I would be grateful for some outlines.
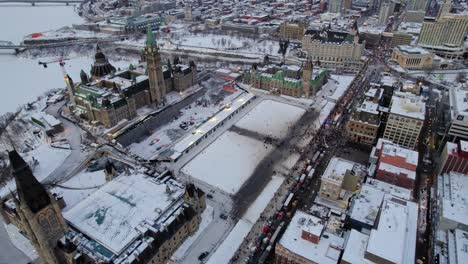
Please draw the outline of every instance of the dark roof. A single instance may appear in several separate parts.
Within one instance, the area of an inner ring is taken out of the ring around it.
[[[326,30],[308,29],[305,33],[305,35],[311,35],[312,39],[316,40],[320,40],[322,42],[328,42],[341,43],[347,41],[349,42],[348,33],[346,32],[330,30]]]
[[[33,213],[38,212],[50,204],[50,198],[46,190],[42,184],[36,179],[28,165],[15,149],[14,151],[9,152],[9,157],[11,166],[13,171],[13,175],[15,178],[20,203],[25,203]]]

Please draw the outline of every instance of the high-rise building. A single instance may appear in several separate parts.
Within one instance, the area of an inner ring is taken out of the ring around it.
[[[328,12],[333,13],[340,13],[340,12],[343,7],[344,0],[330,0],[328,6]]]
[[[147,63],[147,67],[149,82],[150,98],[152,103],[161,103],[165,100],[166,90],[163,73],[161,65],[161,58],[154,35],[151,28],[148,26],[147,33],[147,37],[145,50],[144,50],[146,58]]]
[[[386,2],[384,3],[382,3],[380,8],[378,20],[378,24],[382,26],[386,25],[388,21],[388,19],[393,12],[393,7],[392,3]]]
[[[417,146],[417,144],[420,132],[424,124],[425,116],[425,103],[421,101],[420,97],[407,93],[396,92],[392,98],[390,110],[383,138],[388,139],[401,146],[413,149]]]
[[[441,7],[437,18],[427,18],[423,23],[418,41],[418,45],[426,49],[432,50],[433,52],[442,57],[450,59],[458,59],[462,58],[464,51],[464,40],[468,27],[468,15],[464,14],[454,14],[450,13],[451,2],[448,0]]]
[[[468,174],[468,142],[462,140],[458,143],[447,142],[440,156],[438,164],[437,174],[440,175],[451,172],[452,171],[464,174]]]
[[[63,217],[59,206],[56,200],[35,177],[27,163],[24,160],[16,151],[11,151],[9,154],[10,163],[12,167],[17,189],[17,199],[14,199],[16,211],[16,217],[14,220],[16,225],[29,239],[44,263],[51,264],[60,264],[65,262],[58,253],[57,242],[67,233],[67,226]]]
[[[409,0],[407,3],[407,9],[410,10],[418,11],[423,10],[425,11],[427,7],[429,1],[427,0]]]
[[[467,140],[468,138],[468,90],[463,88],[455,87],[449,91],[450,111],[450,123],[449,123],[447,136],[448,136],[454,140],[461,138]]]

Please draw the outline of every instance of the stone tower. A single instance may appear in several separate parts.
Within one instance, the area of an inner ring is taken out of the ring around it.
[[[159,103],[163,102],[166,94],[166,90],[163,73],[161,65],[161,59],[160,55],[155,38],[152,31],[151,27],[148,27],[147,32],[147,37],[145,51],[145,55],[147,63],[147,67],[149,82],[150,98],[152,103]]]
[[[67,230],[67,226],[61,212],[58,204],[51,194],[37,181],[28,165],[16,151],[11,151],[9,154],[10,163],[12,168],[17,188],[18,199],[16,199],[17,212],[21,222],[20,227],[30,240],[44,263],[51,264],[56,264],[63,263],[58,252],[57,245],[58,240],[66,234]]]
[[[312,61],[308,58],[303,67],[302,78],[302,92],[304,97],[308,98],[311,94],[310,95],[311,89],[311,82],[313,70],[313,65]],[[313,90],[312,95],[315,95],[315,91],[314,92]]]

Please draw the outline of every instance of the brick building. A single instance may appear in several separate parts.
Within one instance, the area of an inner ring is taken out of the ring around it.
[[[452,171],[464,174],[468,174],[468,142],[462,140],[458,143],[447,142],[440,156],[438,165],[437,174],[440,175],[451,172]]]

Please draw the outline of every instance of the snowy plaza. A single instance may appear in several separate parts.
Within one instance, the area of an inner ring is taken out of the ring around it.
[[[239,121],[234,125],[258,135],[254,137],[242,135],[232,131],[226,131],[208,147],[200,153],[182,169],[183,173],[219,189],[230,194],[235,194],[252,175],[257,165],[274,149],[272,145],[262,140],[267,137],[283,138],[287,134],[288,130],[305,112],[303,109],[275,101],[269,100],[265,100],[249,112]],[[276,131],[273,134],[268,131]]]

